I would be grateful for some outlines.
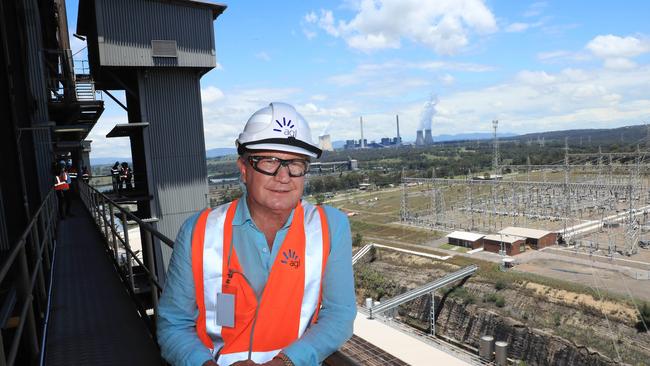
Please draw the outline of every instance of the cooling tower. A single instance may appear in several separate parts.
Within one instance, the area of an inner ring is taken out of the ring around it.
[[[433,140],[431,129],[426,129],[425,131],[424,140],[424,144],[427,145],[433,145],[434,141]]]
[[[319,146],[321,150],[326,151],[333,151],[330,135],[328,134],[325,135],[319,136]]]
[[[418,130],[417,132],[416,143],[415,141],[416,146],[422,146],[425,144],[424,139],[423,132],[422,130]]]

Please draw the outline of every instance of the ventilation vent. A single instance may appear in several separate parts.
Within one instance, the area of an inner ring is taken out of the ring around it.
[[[152,52],[152,57],[158,57],[177,58],[177,45],[176,41],[172,40],[151,40]]]

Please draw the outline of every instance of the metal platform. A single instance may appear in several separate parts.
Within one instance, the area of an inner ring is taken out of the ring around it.
[[[60,222],[55,259],[51,303],[45,351],[45,366],[67,365],[163,365],[157,345],[150,335],[144,323],[139,317],[135,307],[105,251],[105,245],[90,216],[79,201],[74,200],[72,208],[73,216]]]

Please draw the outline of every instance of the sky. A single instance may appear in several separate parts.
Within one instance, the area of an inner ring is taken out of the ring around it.
[[[231,147],[250,115],[274,100],[293,104],[310,124],[314,141],[327,132],[333,141],[360,138],[359,117],[364,119],[364,137],[370,140],[396,136],[395,116],[399,115],[401,137],[406,141],[413,141],[426,116],[433,116],[431,126],[433,135],[491,131],[493,119],[499,120],[499,132],[519,134],[544,131],[587,128],[607,128],[650,123],[650,21],[650,2],[643,0],[617,1],[592,0],[556,1],[480,0],[428,0],[252,1],[225,2],[228,8],[214,23],[218,67],[201,78],[202,102],[206,148]],[[126,113],[105,95],[106,110],[87,139],[93,140],[91,158],[128,156],[128,138],[106,140],[105,136],[116,123],[127,123]],[[77,0],[67,0],[68,19],[71,29],[76,29]],[[82,50],[77,56],[84,58],[84,42],[71,37],[73,53]]]

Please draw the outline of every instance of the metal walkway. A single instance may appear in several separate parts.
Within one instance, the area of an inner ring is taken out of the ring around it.
[[[92,219],[79,200],[74,200],[72,207],[73,216],[60,222],[55,257],[50,311],[45,351],[45,366],[70,365],[162,365],[158,347],[140,318],[132,300],[122,284],[110,258],[105,251],[105,245]]]
[[[473,264],[455,272],[448,274],[441,278],[396,296],[380,304],[369,309],[370,318],[378,314],[412,300],[418,297],[432,292],[451,283],[472,275],[478,270],[478,266]]]

